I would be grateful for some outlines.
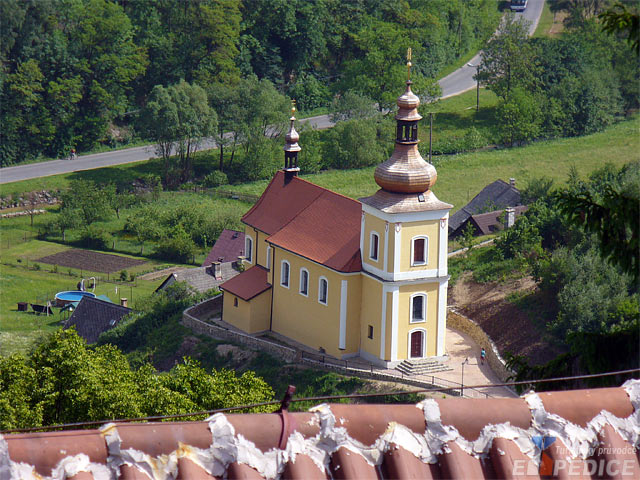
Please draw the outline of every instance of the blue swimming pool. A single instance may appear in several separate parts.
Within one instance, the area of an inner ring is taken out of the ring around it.
[[[65,291],[59,292],[55,295],[56,302],[61,306],[65,306],[64,305],[70,302],[77,302],[81,300],[83,296],[91,297],[95,298],[97,296],[93,293],[84,291]]]

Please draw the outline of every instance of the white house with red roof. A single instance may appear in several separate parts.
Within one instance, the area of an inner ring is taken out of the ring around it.
[[[419,98],[412,92],[409,79],[405,93],[398,98],[397,133],[394,152],[388,160],[377,167],[374,178],[380,189],[372,196],[356,201],[298,178],[297,156],[300,149],[293,115],[285,146],[285,169],[277,172],[256,204],[244,215],[246,271],[224,284],[223,320],[251,334],[270,331],[339,358],[361,357],[379,365],[392,366],[402,361],[444,356],[446,321],[448,217],[452,206],[437,199],[431,189],[436,180],[436,170],[419,155],[418,147]]]

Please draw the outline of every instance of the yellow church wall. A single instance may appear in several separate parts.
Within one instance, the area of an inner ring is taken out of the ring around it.
[[[250,328],[249,333],[254,333],[264,331],[269,329],[270,323],[271,289],[255,297],[249,301],[250,305]]]
[[[392,329],[393,305],[393,292],[386,292],[386,322],[385,345],[385,356],[384,360],[391,361]]]
[[[399,271],[404,272],[409,271],[431,269],[438,269],[438,263],[439,233],[440,224],[440,220],[430,220],[430,221],[403,223],[400,235],[401,247],[401,253],[400,257],[401,261]],[[422,265],[412,266],[412,242],[413,238],[419,236],[424,236],[428,237],[428,256],[426,265]]]
[[[365,212],[363,247],[362,258],[363,256],[363,262],[381,270],[384,270],[384,255],[385,235],[389,234],[385,231],[386,225],[385,221]],[[371,232],[375,232],[379,235],[378,252],[378,261],[370,259],[371,237]],[[389,250],[390,253],[393,250]]]
[[[269,244],[265,241],[268,235],[245,224],[245,237],[250,237],[253,242],[253,253],[251,262],[246,262],[251,265],[255,265],[257,259],[257,264],[267,268],[267,251]]]
[[[223,297],[223,312],[222,317],[224,321],[246,332],[250,332],[251,324],[251,307],[250,303],[228,292],[224,292]],[[238,302],[238,306],[234,306],[235,298]]]
[[[382,330],[381,310],[382,308],[382,283],[373,279],[367,275],[361,275],[362,281],[362,293],[360,323],[360,334],[361,342],[360,349],[377,358],[380,358],[380,349]],[[368,339],[368,328],[370,324],[373,328],[374,332],[373,339]]]
[[[228,292],[224,292],[223,299],[223,320],[244,331],[251,334],[269,329],[271,294],[271,290],[269,290],[247,301],[246,301]],[[234,306],[237,298],[238,305]]]
[[[398,325],[398,345],[397,347],[398,359],[405,359],[409,357],[408,346],[408,336],[410,331],[419,328],[423,328],[427,331],[426,346],[426,356],[432,356],[436,355],[437,340],[437,322],[438,288],[439,284],[436,282],[431,283],[424,283],[399,286]],[[426,293],[427,297],[426,322],[410,323],[411,304],[411,296],[417,293]]]
[[[359,341],[359,307],[361,287],[360,275],[344,275],[274,246],[275,254],[275,276],[273,288],[273,313],[272,330],[315,349],[324,348],[327,353],[339,357],[344,354],[357,352]],[[344,350],[339,349],[340,327],[341,280],[347,280],[347,296],[346,341]],[[328,280],[327,306],[318,302],[319,280],[322,275]],[[290,263],[290,276],[289,289],[281,286],[281,263],[284,259]],[[309,273],[308,297],[299,293],[300,279],[300,270],[303,266]]]

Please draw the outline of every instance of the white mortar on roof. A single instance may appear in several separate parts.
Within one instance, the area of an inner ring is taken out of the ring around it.
[[[10,459],[8,451],[8,444],[2,435],[0,435],[0,480],[11,480],[15,479],[26,480],[64,480],[83,472],[91,473],[95,480],[115,480],[116,477],[107,466],[100,464],[92,463],[86,454],[80,454],[73,456],[69,456],[62,458],[52,471],[50,476],[43,476],[36,472],[34,466],[23,463],[14,462]]]

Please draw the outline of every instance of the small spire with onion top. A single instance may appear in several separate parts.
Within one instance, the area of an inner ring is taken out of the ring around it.
[[[285,162],[284,169],[286,178],[290,179],[291,177],[296,176],[299,171],[298,162],[298,152],[302,151],[298,143],[299,135],[294,126],[296,106],[296,100],[291,100],[291,109],[290,126],[285,138],[285,144],[284,148],[285,156]]]

